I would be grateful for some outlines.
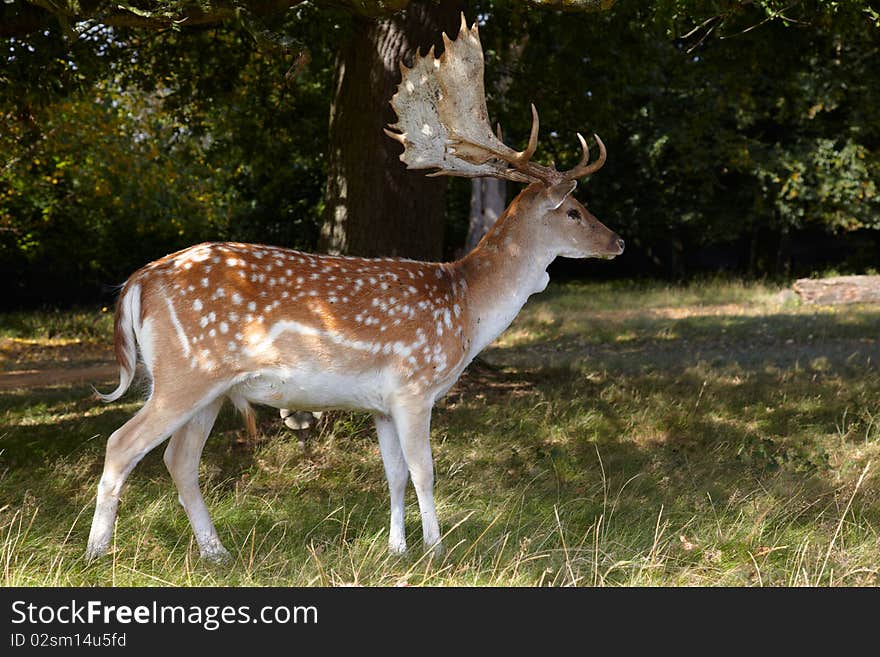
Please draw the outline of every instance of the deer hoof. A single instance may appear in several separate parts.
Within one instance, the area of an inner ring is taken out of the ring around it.
[[[212,565],[221,566],[230,564],[233,560],[231,554],[221,545],[200,551],[200,555],[203,560]]]

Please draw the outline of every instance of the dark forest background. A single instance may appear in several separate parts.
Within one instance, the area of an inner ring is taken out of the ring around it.
[[[479,22],[485,53],[489,115],[503,124],[506,142],[519,149],[528,137],[531,101],[541,112],[541,140],[535,159],[568,167],[578,159],[577,131],[600,134],[609,152],[607,165],[576,192],[594,214],[627,239],[627,253],[611,263],[566,262],[555,273],[570,276],[690,278],[725,271],[737,276],[787,278],[833,271],[863,273],[880,269],[880,16],[872,3],[812,1],[512,2],[339,2],[11,2],[0,4],[0,267],[2,308],[106,302],[130,273],[152,259],[203,240],[253,241],[313,250],[435,259],[456,257],[468,232],[471,180],[430,178],[401,169],[397,145],[380,133],[393,116],[387,102],[398,80],[397,62],[435,41],[440,29],[457,30],[459,10]]]

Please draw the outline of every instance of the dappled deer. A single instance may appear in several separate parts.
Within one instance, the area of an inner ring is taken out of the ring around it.
[[[277,247],[236,243],[199,244],[146,265],[127,280],[117,301],[115,320],[115,353],[120,366],[120,385],[103,400],[118,400],[133,381],[138,350],[152,382],[149,397],[138,413],[110,436],[87,549],[88,560],[108,551],[122,485],[139,459],[170,436],[164,460],[177,487],[203,557],[214,560],[228,558],[197,485],[202,449],[225,398],[253,422],[251,404],[304,409],[357,409],[373,413],[390,494],[390,551],[405,551],[404,492],[410,477],[418,498],[425,546],[441,550],[433,493],[434,476],[429,435],[432,405],[452,387],[470,361],[511,323],[530,295],[543,290],[549,281],[546,269],[557,256],[611,258],[623,252],[624,242],[571,196],[577,179],[597,171],[606,160],[606,150],[598,136],[599,158],[590,164],[587,143],[578,133],[583,158],[572,170],[562,171],[530,161],[538,143],[538,116],[535,107],[528,147],[520,153],[509,148],[490,129],[483,88],[483,55],[476,25],[468,29],[463,16],[460,33],[454,42],[444,35],[445,53],[417,56],[413,68],[401,66],[402,80],[391,102],[400,120],[385,132],[404,146],[400,159],[411,169],[434,169],[430,175],[493,176],[527,184],[472,253],[452,263],[314,255]]]

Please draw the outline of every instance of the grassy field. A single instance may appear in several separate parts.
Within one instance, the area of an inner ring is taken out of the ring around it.
[[[432,435],[436,465],[438,510],[447,552],[433,562],[417,548],[401,558],[386,554],[388,495],[370,419],[358,414],[332,414],[303,448],[278,422],[275,410],[262,409],[258,439],[248,438],[236,417],[226,409],[206,449],[201,472],[204,494],[234,563],[222,568],[202,564],[158,448],[135,469],[123,495],[113,554],[89,567],[82,561],[106,437],[140,406],[135,391],[116,404],[99,405],[84,385],[0,390],[0,566],[4,585],[880,585],[880,306],[807,307],[773,286],[712,281],[683,287],[630,283],[556,284],[531,301],[511,329],[476,362],[435,412]],[[0,315],[0,371],[95,362],[109,355],[109,313],[93,312]],[[408,542],[420,546],[418,511],[411,489],[407,499]]]

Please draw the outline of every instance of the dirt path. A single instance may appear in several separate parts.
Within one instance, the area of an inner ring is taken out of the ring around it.
[[[118,375],[118,366],[114,363],[107,363],[80,367],[53,369],[34,369],[6,372],[0,373],[0,390],[6,390],[48,387],[56,385],[85,384],[99,384],[112,382]]]
[[[0,391],[7,390],[48,387],[59,385],[94,385],[103,387],[117,379],[118,370],[112,349],[106,342],[90,341],[60,337],[50,338],[0,338]]]

